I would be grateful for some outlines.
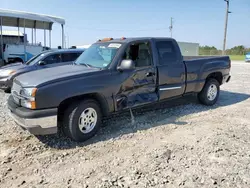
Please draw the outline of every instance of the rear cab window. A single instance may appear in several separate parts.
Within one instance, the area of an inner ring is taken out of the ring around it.
[[[177,63],[179,61],[177,61],[178,59],[177,52],[174,45],[172,41],[167,41],[167,40],[165,41],[156,41],[156,47],[158,54],[159,60],[159,64],[161,65],[165,65],[173,63]]]

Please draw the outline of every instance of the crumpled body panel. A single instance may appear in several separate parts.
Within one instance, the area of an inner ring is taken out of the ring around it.
[[[123,109],[135,107],[139,105],[150,103],[158,100],[158,96],[156,92],[156,84],[155,76],[150,76],[148,77],[146,76],[148,72],[154,72],[154,68],[144,68],[146,69],[137,70],[128,74],[121,85],[119,92],[117,94],[115,99],[117,107],[117,110],[121,110]]]

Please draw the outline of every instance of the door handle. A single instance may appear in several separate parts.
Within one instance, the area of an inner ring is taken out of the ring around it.
[[[155,75],[156,74],[152,72],[148,72],[147,74],[146,72],[146,77],[150,77]]]

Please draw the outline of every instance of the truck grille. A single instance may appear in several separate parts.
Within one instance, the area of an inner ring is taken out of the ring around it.
[[[15,103],[20,105],[20,98],[19,95],[20,97],[20,92],[22,87],[18,84],[14,82],[11,90],[11,93],[13,97]]]

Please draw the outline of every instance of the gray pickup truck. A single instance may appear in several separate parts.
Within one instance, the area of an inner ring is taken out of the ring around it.
[[[171,38],[124,38],[118,39],[106,38],[93,44],[76,60],[74,64],[43,70],[35,71],[18,76],[14,81],[11,94],[8,100],[8,106],[14,119],[19,125],[33,134],[38,135],[52,134],[57,133],[59,126],[67,136],[76,141],[84,141],[96,134],[102,122],[103,117],[120,111],[129,110],[147,105],[169,100],[189,94],[197,94],[199,101],[205,105],[211,105],[215,104],[219,97],[220,85],[230,80],[230,74],[231,62],[228,56],[210,57],[183,57],[176,41]]]

